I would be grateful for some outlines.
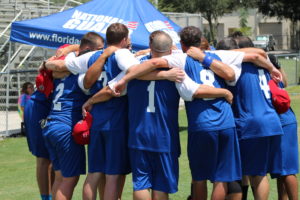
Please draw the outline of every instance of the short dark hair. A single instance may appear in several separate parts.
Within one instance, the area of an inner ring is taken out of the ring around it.
[[[207,39],[205,37],[201,37],[201,41],[200,48],[202,50],[209,50],[210,48],[210,46]]]
[[[33,88],[33,84],[30,82],[25,82],[22,86],[21,93],[24,94],[28,94],[27,90],[28,86],[32,86]]]
[[[104,41],[103,37],[98,34],[94,32],[89,32],[85,34],[82,38],[80,44],[80,49],[82,49],[87,46],[88,47],[92,50],[96,50],[98,47],[99,42],[100,40],[103,44],[104,47]]]
[[[129,33],[128,29],[124,24],[118,23],[113,23],[107,28],[106,35],[106,40],[108,45],[111,45],[120,43],[123,39],[128,37],[128,33]]]
[[[225,38],[217,43],[216,48],[218,50],[226,50],[237,49],[239,48],[236,42],[233,38],[229,37],[227,38]]]
[[[194,26],[188,26],[184,28],[179,32],[179,35],[182,43],[187,47],[191,47],[192,46],[196,47],[200,47],[201,41],[202,33],[200,29]]]
[[[231,37],[235,39],[235,38],[244,36],[242,32],[240,31],[235,31],[228,36]]]
[[[268,54],[268,56],[272,64],[278,69],[282,68],[281,67],[281,64],[279,62],[277,57],[273,54]]]
[[[254,47],[254,45],[252,41],[249,37],[245,36],[241,36],[236,38],[235,39],[239,48]]]

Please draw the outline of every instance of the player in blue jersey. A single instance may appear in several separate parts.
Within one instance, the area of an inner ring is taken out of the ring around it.
[[[80,84],[79,72],[72,68],[68,69],[72,73],[63,78],[54,80],[54,86],[53,100],[50,113],[47,118],[47,123],[43,131],[44,137],[48,148],[55,172],[55,180],[52,191],[54,199],[71,199],[72,197],[73,191],[79,179],[79,174],[85,174],[85,153],[84,146],[79,145],[74,142],[71,134],[73,126],[82,118],[81,109],[82,104],[86,101],[87,97],[83,89]],[[91,50],[95,50],[103,46],[103,39],[97,33],[88,33],[88,40],[83,40],[81,47],[87,46]],[[45,67],[54,71],[67,71],[67,69],[58,68],[54,65],[57,61],[47,61]],[[96,44],[92,43],[88,43],[91,41],[96,41]],[[80,54],[85,48],[81,48]],[[75,56],[71,54],[65,59],[67,60],[69,56]]]
[[[278,151],[278,141],[277,139],[282,133],[279,119],[271,103],[268,81],[270,79],[270,75],[268,71],[262,68],[256,66],[251,63],[242,63],[241,74],[235,84],[229,84],[229,88],[234,94],[234,102],[232,106],[234,114],[239,138],[241,153],[243,175],[249,175],[250,183],[254,190],[254,197],[257,199],[268,199],[269,187],[266,175],[269,172],[280,172],[280,151]],[[231,39],[231,45],[224,45],[232,49],[235,41]]]
[[[237,165],[237,170],[235,169],[231,170],[229,174],[233,174],[233,177],[225,177],[228,179],[226,180],[233,178],[233,180],[241,178],[240,177],[240,171],[239,154],[237,146],[237,142],[236,138],[234,141],[234,133],[235,135],[234,128],[233,131],[229,133],[228,134],[233,136],[232,138],[234,145],[235,143],[235,148],[229,150],[233,152],[234,152],[232,158],[233,156],[232,162],[227,162],[232,165]],[[176,63],[177,59],[171,62],[171,58],[177,58],[183,55],[184,57],[184,54],[180,54],[174,55],[174,53],[173,52],[173,57],[164,57],[163,61],[161,62],[163,62],[167,61],[165,59],[169,60],[167,65],[174,66],[182,68],[184,68],[184,66],[187,66],[185,62],[186,57],[185,55],[184,59],[180,60]],[[231,68],[227,67],[223,64],[217,60],[213,60],[210,64],[214,67],[212,68],[216,68],[220,69],[221,73],[223,73],[227,75],[227,77],[230,77],[230,74],[233,74]],[[219,110],[223,110],[226,113],[230,113],[226,115],[226,120],[230,119],[231,118],[232,119],[228,126],[225,128],[232,128],[234,127],[234,123],[232,114],[230,110],[230,105],[226,103],[224,99],[219,99],[220,102],[221,100],[221,104],[227,105],[227,109],[218,109],[218,111],[220,112]],[[215,172],[213,172],[209,174],[206,170],[206,172],[202,173],[211,177],[207,178],[206,177],[201,180],[212,179],[212,180],[215,178],[213,174]],[[194,124],[194,120],[192,119],[193,115],[190,115],[189,122],[189,129],[193,129]],[[205,83],[211,85],[208,81],[203,82],[199,82],[197,79],[193,80],[199,83]],[[188,74],[192,79],[195,78],[192,73]],[[208,168],[213,169],[215,169],[211,166],[207,168],[208,171],[210,170]],[[199,45],[198,45],[200,48],[200,41],[201,35],[199,38]],[[210,124],[209,121],[207,123],[207,117],[206,119],[206,124]],[[126,78],[122,78],[124,79],[122,80],[126,82]],[[197,180],[196,177],[193,176],[194,180]],[[196,73],[198,77],[200,73]],[[196,167],[197,171],[200,167]],[[203,110],[202,109],[198,110],[199,112]],[[220,124],[217,124],[213,126],[217,126]],[[202,126],[205,126],[204,122]],[[196,127],[199,124],[195,124]],[[199,173],[204,169],[202,167],[202,169]],[[194,161],[199,160],[198,158]],[[230,73],[225,73],[228,71]],[[225,173],[224,172],[224,176],[226,176]],[[214,161],[211,158],[212,162]],[[194,173],[194,170],[191,172]],[[231,79],[233,78],[235,77],[231,77]],[[195,100],[193,101],[197,101],[199,100]],[[197,65],[201,66],[200,64]],[[210,75],[214,76],[213,74]],[[204,105],[206,105],[205,102]],[[202,111],[205,112],[205,110]],[[180,63],[179,65],[177,64]],[[190,161],[192,160],[191,158]]]
[[[28,102],[28,105],[26,105],[24,113],[26,117],[25,121],[26,125],[28,146],[31,153],[37,157],[36,162],[36,172],[37,180],[42,200],[47,200],[52,198],[51,193],[51,189],[54,178],[52,171],[51,162],[49,158],[49,153],[46,147],[45,142],[43,138],[41,126],[41,121],[45,119],[49,113],[51,105],[51,95],[53,87],[52,75],[50,71],[45,71],[40,71],[40,72],[36,78],[36,90]],[[64,59],[64,57],[57,57],[54,59]],[[62,46],[58,49],[64,49],[66,46]]]
[[[131,160],[133,173],[134,191],[134,199],[147,199],[151,198],[147,189],[152,189],[152,198],[157,199],[166,199],[168,194],[177,191],[178,167],[178,157],[180,152],[180,148],[178,134],[178,103],[179,97],[174,83],[167,81],[148,81],[134,80],[128,85],[129,107],[129,122],[129,146],[131,154]],[[150,36],[150,46],[152,54],[151,57],[160,57],[171,53],[172,40],[167,34],[161,31],[155,31]],[[230,96],[227,90],[223,89],[213,89],[221,95]],[[194,97],[208,92],[202,88],[195,92]],[[149,76],[138,77],[143,79],[164,78],[167,76],[157,77]],[[92,103],[98,102],[97,98],[99,93],[91,98]],[[161,166],[165,166],[166,171],[161,171]],[[135,98],[138,93],[138,99],[139,103],[137,103]],[[167,71],[157,71],[161,74]],[[201,87],[195,83],[197,89]],[[150,57],[146,57],[142,60],[149,59]],[[216,93],[209,95],[216,95]],[[155,161],[154,163],[149,160]],[[220,93],[222,90],[223,94]]]
[[[298,198],[298,181],[296,175],[299,171],[298,143],[297,128],[297,121],[294,113],[291,108],[286,112],[279,115],[282,127],[284,133],[280,139],[280,147],[282,154],[282,170],[280,174],[271,174],[271,176],[277,178],[277,185],[278,195],[279,199],[286,199],[297,200]],[[273,63],[276,68],[280,70],[283,76],[283,82],[279,84],[281,88],[287,87],[287,83],[286,76],[277,59],[273,54],[269,54],[270,61]]]
[[[30,152],[36,157],[36,174],[38,185],[42,200],[47,200],[51,199],[51,187],[49,187],[51,184],[51,175],[49,177],[49,171],[51,173],[51,168],[50,166],[51,162],[49,158],[49,153],[47,149],[42,135],[42,131],[40,123],[41,120],[46,118],[50,110],[50,105],[51,105],[50,101],[45,94],[37,90],[36,90],[28,101],[25,107],[24,114],[24,121],[27,135],[26,135]]]
[[[231,71],[230,67],[225,69],[222,65],[219,65],[216,59],[209,58],[203,60],[204,55],[202,52],[202,58],[200,58],[201,62],[202,62],[211,67],[211,69],[228,79],[235,79],[234,75],[231,76],[232,72],[226,75],[226,72]],[[183,68],[186,66],[186,55],[181,56],[180,54],[175,55],[173,54],[174,59],[164,58],[168,60],[168,64],[164,59],[153,59],[150,64],[155,65],[163,65],[167,64]],[[247,57],[240,53],[228,52],[218,52],[218,55],[229,64],[236,63],[240,65],[243,59],[249,59],[249,56]],[[193,112],[197,109],[191,109],[191,113],[188,112],[189,116],[189,129],[194,129],[205,128],[209,129],[209,125],[211,125],[211,128],[219,128],[222,126],[214,124],[210,124],[205,121],[205,123],[195,123],[192,119],[197,115],[193,115]],[[200,45],[200,41],[201,35],[197,34],[200,32],[196,27],[187,27],[186,30],[191,34],[190,36],[187,34],[189,40],[185,46],[190,47],[196,40],[199,43],[198,48]],[[225,194],[226,184],[222,182],[219,184],[215,184],[215,188],[213,196],[224,196]],[[228,133],[230,138],[231,135],[234,142],[235,140],[235,146],[232,148],[237,151],[235,152],[237,157],[233,158],[232,162],[237,161],[237,165],[239,166],[239,159],[238,151],[237,146],[237,140],[234,136],[235,132],[232,128],[233,133]],[[219,123],[224,125],[223,129],[232,127],[231,128],[235,127],[233,117],[231,113],[231,121],[227,121],[230,117],[226,118],[226,120],[220,120]],[[130,79],[130,75],[128,74],[120,80],[116,87],[117,93],[124,88],[124,84]],[[236,171],[229,166],[228,165],[227,170],[231,170],[237,172],[234,177],[221,177],[227,180],[232,179],[239,178],[239,168],[238,166]],[[211,79],[209,78],[214,78],[214,74],[207,73],[202,77],[208,85]],[[199,81],[199,73],[192,71],[196,68],[191,67],[189,73],[197,77],[197,81]],[[250,56],[252,60],[259,57],[259,62],[263,62],[265,64],[270,67],[267,62],[260,57],[255,55],[255,57]],[[230,116],[230,108],[228,104],[226,109],[218,109],[215,111],[222,110],[218,112],[227,112]],[[226,158],[224,162],[230,163]],[[215,86],[220,87],[220,82]],[[225,176],[226,176],[227,172],[225,173],[220,173]],[[181,41],[186,40],[182,36]],[[213,180],[216,178],[212,176],[211,179]],[[221,85],[225,86],[224,85],[221,80]],[[191,158],[192,162],[197,159],[192,159]],[[203,120],[203,118],[196,118],[198,119]],[[207,176],[207,173],[203,174]],[[225,57],[227,53],[227,58]]]

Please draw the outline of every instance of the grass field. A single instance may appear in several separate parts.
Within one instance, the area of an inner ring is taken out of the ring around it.
[[[35,200],[39,199],[39,194],[35,178],[35,159],[28,151],[26,140],[23,136],[19,138],[10,138],[0,141],[0,200]],[[191,180],[186,151],[187,147],[187,123],[184,110],[180,110],[180,131],[182,153],[180,160],[180,167],[179,190],[176,194],[170,196],[170,199],[175,200],[185,200],[190,191],[190,182]],[[287,89],[291,93],[292,103],[292,107],[294,110],[299,122],[300,116],[300,86],[294,86]],[[132,199],[132,190],[130,174],[127,179],[123,195],[123,199],[126,200]],[[82,185],[85,177],[82,176],[79,183],[76,188],[74,194],[73,199],[80,200],[81,196]],[[271,190],[269,199],[273,200],[277,199],[275,180],[271,180]],[[249,200],[253,199],[252,195],[249,193]],[[211,184],[209,184],[209,190],[211,190]],[[299,134],[299,127],[298,132]]]
[[[279,61],[287,76],[289,86],[290,85],[294,85],[299,82],[300,66],[300,62],[299,57],[285,57],[282,56],[278,57]]]

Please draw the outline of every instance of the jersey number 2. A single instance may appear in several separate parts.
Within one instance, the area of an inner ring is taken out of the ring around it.
[[[57,94],[56,94],[54,99],[53,102],[53,106],[54,104],[53,110],[60,111],[61,111],[61,102],[58,102],[59,99],[62,95],[64,90],[64,83],[60,83],[56,88]]]

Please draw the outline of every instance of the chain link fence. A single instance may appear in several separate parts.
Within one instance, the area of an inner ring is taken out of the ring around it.
[[[10,136],[11,134],[20,133],[21,124],[22,120],[20,111],[18,111],[18,98],[21,94],[22,83],[29,82],[34,83],[34,79],[37,73],[37,69],[33,69],[29,70],[11,70],[10,72],[0,73],[1,78],[0,89],[0,137]]]
[[[278,59],[279,63],[280,63],[282,68],[286,74],[287,75],[288,83],[289,86],[296,85],[300,83],[300,51],[299,53],[287,54],[274,54]]]
[[[19,49],[19,45],[15,47],[12,44],[12,56],[7,56],[11,58],[11,63],[7,65],[0,62],[0,70],[2,67],[2,72],[0,72],[0,137],[5,137],[16,133],[20,133],[21,124],[22,120],[18,111],[18,98],[21,94],[21,90],[23,83],[28,82],[35,83],[35,78],[38,72],[37,70],[42,61],[54,55],[55,51],[39,47],[33,48],[32,50],[30,46],[26,45],[19,51],[18,55],[13,59],[13,54]],[[4,70],[5,66],[8,69]],[[31,51],[30,55],[27,54]]]

